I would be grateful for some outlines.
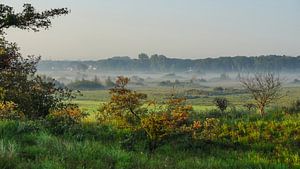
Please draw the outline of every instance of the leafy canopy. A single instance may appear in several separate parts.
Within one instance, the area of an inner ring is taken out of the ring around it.
[[[46,80],[42,77],[36,75],[37,67],[40,57],[29,56],[25,58],[22,56],[16,43],[12,43],[5,40],[5,30],[9,28],[18,28],[24,30],[29,30],[38,31],[41,29],[48,29],[51,25],[51,19],[57,16],[68,14],[70,12],[65,8],[46,10],[42,12],[37,12],[33,6],[29,4],[24,4],[22,11],[18,13],[11,7],[0,3],[0,88],[5,92],[1,92],[1,97],[4,102],[12,102],[16,104],[19,111],[24,113],[28,117],[33,118],[44,117],[48,114],[50,109],[64,104],[63,101],[72,97],[71,91],[67,89],[57,88],[55,85],[54,80]]]
[[[70,12],[67,8],[63,8],[47,10],[41,12],[37,12],[35,8],[30,4],[25,4],[23,5],[23,9],[22,11],[18,13],[10,6],[4,4],[0,4],[0,33],[3,34],[5,29],[13,27],[25,30],[32,30],[36,32],[40,30],[41,28],[44,29],[48,29],[51,25],[52,24],[51,19],[57,16],[64,15],[68,14]]]

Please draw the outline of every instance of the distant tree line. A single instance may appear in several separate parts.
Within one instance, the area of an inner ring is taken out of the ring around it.
[[[88,70],[109,71],[140,71],[163,72],[177,72],[190,71],[202,73],[209,72],[241,72],[264,71],[291,71],[300,70],[300,56],[296,57],[288,56],[271,55],[265,56],[254,56],[248,57],[244,56],[226,57],[213,58],[199,59],[191,60],[193,59],[185,59],[169,58],[163,55],[156,55],[149,56],[143,53],[138,56],[138,59],[132,59],[126,56],[122,57],[112,57],[112,58],[95,61],[41,61],[39,64],[39,70],[57,70],[84,71]]]

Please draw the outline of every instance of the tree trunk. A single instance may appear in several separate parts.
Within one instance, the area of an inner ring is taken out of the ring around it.
[[[259,107],[259,112],[261,116],[264,116],[265,114],[265,106],[261,105]]]
[[[153,154],[157,147],[157,141],[155,140],[149,140],[148,145],[150,154]]]

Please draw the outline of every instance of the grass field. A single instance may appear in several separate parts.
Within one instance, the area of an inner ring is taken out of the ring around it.
[[[81,123],[67,128],[66,132],[58,133],[47,126],[46,121],[0,121],[0,169],[7,169],[229,169],[236,168],[259,169],[281,169],[300,168],[300,114],[285,115],[279,107],[289,104],[300,97],[300,87],[288,87],[283,92],[288,94],[269,107],[267,116],[262,117],[254,112],[247,112],[241,105],[251,101],[249,94],[229,95],[221,95],[230,101],[231,106],[222,115],[211,102],[216,96],[210,96],[203,98],[189,99],[188,103],[193,105],[195,113],[192,117],[202,120],[213,117],[220,120],[220,124],[211,133],[217,133],[218,137],[210,139],[210,134],[198,140],[192,140],[188,137],[173,136],[161,143],[154,153],[150,153],[146,148],[147,140],[143,132],[135,135],[125,130],[120,130],[112,126],[99,124],[94,117],[101,104],[109,100],[109,94],[108,90],[82,91],[82,95],[73,102],[78,104],[82,110],[91,113],[89,117]],[[147,93],[150,99],[162,100],[171,92],[171,88],[139,88],[139,92]],[[131,137],[135,139],[128,142]]]
[[[300,168],[299,148],[294,147],[297,145],[274,143],[269,143],[264,141],[249,143],[238,142],[238,144],[225,144],[209,142],[197,141],[192,144],[188,144],[189,140],[174,138],[167,144],[163,144],[156,150],[155,154],[150,154],[143,148],[145,143],[143,139],[139,139],[134,143],[136,148],[129,150],[123,146],[122,140],[127,136],[126,132],[121,132],[107,126],[102,126],[92,123],[83,123],[79,126],[72,128],[65,134],[55,134],[38,122],[28,122],[0,121],[0,168],[5,169],[103,169],[173,169],[230,169],[234,168],[265,169],[273,168],[278,169]],[[293,123],[289,123],[286,126],[293,124],[299,128],[300,126],[295,122],[300,120],[300,116],[293,116]],[[261,119],[264,121],[269,119]]]
[[[188,99],[187,102],[192,105],[196,111],[200,111],[209,110],[214,108],[213,99],[216,97],[223,97],[227,98],[232,106],[241,107],[246,103],[254,102],[249,94],[234,94],[230,95],[210,96],[201,98],[193,99]],[[108,90],[98,90],[94,91],[82,91],[80,96],[77,97],[73,102],[76,103],[85,111],[90,113],[94,112],[98,110],[102,103],[106,102],[110,98]],[[288,105],[295,100],[300,99],[300,87],[294,87],[287,87],[283,88],[282,93],[283,97],[270,105],[272,106],[284,106]],[[159,100],[161,101],[168,95],[172,92],[172,88],[166,88],[168,87],[162,88],[163,87],[157,88],[139,88],[138,91],[144,93],[148,95],[149,99]],[[177,92],[179,92],[184,89],[177,89]]]

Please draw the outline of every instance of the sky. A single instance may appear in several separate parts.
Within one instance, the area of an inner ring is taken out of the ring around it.
[[[175,58],[201,58],[225,56],[252,56],[274,54],[296,56],[300,55],[300,0],[85,0],[26,0],[1,0],[2,3],[15,7],[18,12],[24,3],[30,3],[40,10],[54,8],[66,7],[71,10],[71,14],[54,19],[51,29],[36,33],[14,29],[7,30],[8,40],[16,42],[21,48],[21,52],[25,55],[41,55],[42,59],[61,60],[95,60],[117,56],[124,56],[137,57],[138,53],[161,54]]]

